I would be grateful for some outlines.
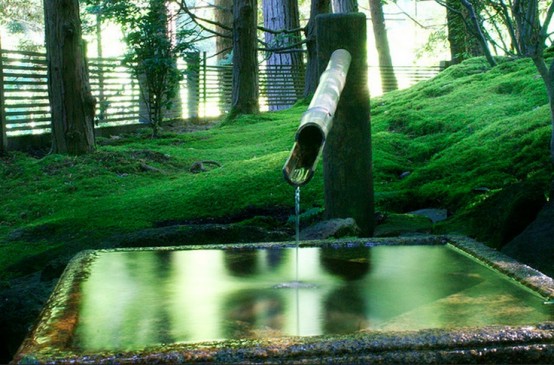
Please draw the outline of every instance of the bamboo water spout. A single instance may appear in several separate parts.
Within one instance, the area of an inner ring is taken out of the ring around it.
[[[313,177],[316,165],[323,148],[328,133],[332,127],[333,119],[341,94],[346,82],[346,78],[351,61],[351,56],[349,52],[343,49],[338,49],[332,54],[326,69],[320,77],[319,85],[307,110],[302,117],[295,137],[295,141],[289,157],[283,168],[283,173],[286,181],[295,187],[307,184]]]

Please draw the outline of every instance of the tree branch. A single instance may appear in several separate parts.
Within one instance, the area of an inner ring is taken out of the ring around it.
[[[469,0],[461,0],[462,5],[467,9],[470,15],[470,19],[475,31],[477,32],[477,37],[480,44],[487,60],[491,66],[495,66],[496,62],[493,58],[487,45],[487,43],[481,27],[478,21],[477,16],[475,10],[473,6]]]
[[[287,50],[292,50],[299,46],[300,46],[307,43],[308,42],[306,39],[289,45],[288,46],[271,48],[258,48],[258,51],[268,52],[279,53],[289,53],[287,52],[283,52]],[[260,41],[260,43],[267,44],[264,42]]]
[[[494,38],[487,34],[487,39],[495,48],[495,54],[496,52],[496,48],[499,48],[507,54],[512,54],[512,53],[507,45],[504,40],[504,37],[502,37],[502,33],[495,18],[501,14],[501,10],[497,9],[493,5],[492,8],[497,13],[493,15],[486,6],[484,10],[489,18],[489,21],[499,37],[498,38],[501,44],[497,41],[493,39]]]
[[[403,14],[410,19],[410,20],[423,29],[428,29],[430,28],[426,26],[417,21],[418,20],[414,18],[400,7],[397,2],[398,1],[392,1],[401,12]]]
[[[511,38],[513,46],[515,47],[516,54],[521,55],[521,46],[520,46],[516,36],[515,29],[510,14],[506,5],[503,0],[500,0],[499,2],[505,22],[507,28]]]
[[[226,52],[232,51],[233,49],[232,45],[231,47],[229,47],[225,48],[220,51],[215,53],[215,54],[205,57],[207,58],[212,58],[217,56]]]
[[[545,19],[543,22],[542,28],[540,34],[541,38],[543,41],[547,39],[548,35],[547,33],[554,14],[554,2],[552,2],[549,7],[547,11]]]
[[[178,2],[180,9],[188,15],[200,28],[217,36],[230,39],[233,37],[227,34],[222,33],[209,28],[202,24],[201,22],[204,22],[208,24],[213,25],[229,32],[232,32],[232,28],[225,25],[224,24],[207,19],[199,17],[190,11],[187,5],[185,0],[181,0],[183,1]]]
[[[274,34],[293,34],[295,33],[304,31],[305,27],[301,27],[292,29],[285,29],[275,30],[263,27],[264,26],[257,26],[257,29],[267,33]]]

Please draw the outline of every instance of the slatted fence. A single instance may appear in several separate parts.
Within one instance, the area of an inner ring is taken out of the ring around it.
[[[50,110],[47,86],[47,67],[45,55],[32,52],[23,52],[1,51],[2,76],[4,108],[3,112],[5,131],[8,137],[20,133],[34,133],[39,134],[50,130]]]
[[[132,124],[136,124],[138,120],[141,96],[139,86],[137,81],[129,69],[121,64],[121,60],[116,58],[92,58],[88,60],[89,78],[92,92],[97,100],[95,120],[96,125],[100,127]]]
[[[47,86],[47,62],[45,53],[0,50],[0,152],[6,149],[8,138],[23,135],[47,134],[50,130],[51,118]],[[148,121],[148,114],[141,97],[139,83],[128,68],[122,65],[120,58],[92,58],[87,60],[92,93],[97,99],[96,115],[95,122],[97,127],[137,125]],[[214,66],[206,64],[206,58],[196,54],[187,58],[188,62],[181,61],[177,64],[184,72],[185,76],[181,82],[179,94],[173,104],[173,108],[164,115],[167,119],[199,119],[222,116],[230,111],[232,90],[232,66]],[[285,109],[294,104],[302,95],[304,84],[303,69],[294,69],[289,66],[271,66],[261,64],[259,72],[260,107],[262,111]],[[422,80],[429,79],[441,71],[440,67],[395,67],[394,71],[400,88],[408,87]],[[386,75],[388,70],[380,71],[378,67],[370,67],[369,71],[371,96],[381,94],[381,75]]]
[[[437,75],[437,74],[445,68],[441,66],[398,66],[396,65],[392,67],[387,67],[371,66],[369,67],[370,93],[373,96],[383,95],[384,91],[393,89],[393,76],[396,80],[398,89],[402,89],[410,87],[419,82],[430,79]]]

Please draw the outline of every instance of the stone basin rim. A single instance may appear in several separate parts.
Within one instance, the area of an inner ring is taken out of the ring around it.
[[[396,332],[372,330],[346,335],[323,335],[307,337],[287,336],[263,339],[246,339],[158,345],[135,351],[108,351],[92,353],[81,352],[65,345],[71,343],[71,330],[57,328],[54,337],[40,320],[22,344],[12,363],[16,364],[31,363],[39,364],[46,363],[58,364],[73,363],[186,363],[190,362],[241,363],[269,363],[315,361],[324,358],[334,362],[356,362],[377,361],[392,362],[407,361],[415,363],[442,362],[463,363],[475,358],[500,360],[513,358],[515,353],[522,362],[534,362],[533,356],[542,361],[554,362],[554,322],[534,323],[522,326],[498,326],[445,329],[430,329]],[[369,247],[384,245],[451,245],[489,267],[515,280],[547,300],[554,298],[554,281],[540,272],[478,242],[463,236],[427,236],[304,241],[300,243],[300,247],[324,247],[343,248],[364,246]],[[263,249],[295,247],[295,241],[266,243],[232,244],[86,250],[76,255],[69,264],[40,315],[38,319],[64,319],[69,324],[77,318],[65,318],[63,313],[72,313],[79,300],[71,296],[80,280],[88,275],[81,267],[100,252],[118,252],[164,250],[226,249]],[[46,347],[41,345],[41,340],[56,338]],[[64,297],[74,299],[63,302]]]

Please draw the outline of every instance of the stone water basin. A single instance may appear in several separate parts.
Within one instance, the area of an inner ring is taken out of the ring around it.
[[[296,252],[293,243],[252,244],[85,251],[72,260],[44,309],[35,327],[14,358],[14,363],[146,363],[303,363],[321,362],[332,363],[403,362],[415,363],[520,362],[554,362],[554,283],[552,279],[477,242],[461,237],[426,236],[400,239],[368,239],[302,242],[299,252],[298,278],[303,285],[282,285],[296,280]]]

